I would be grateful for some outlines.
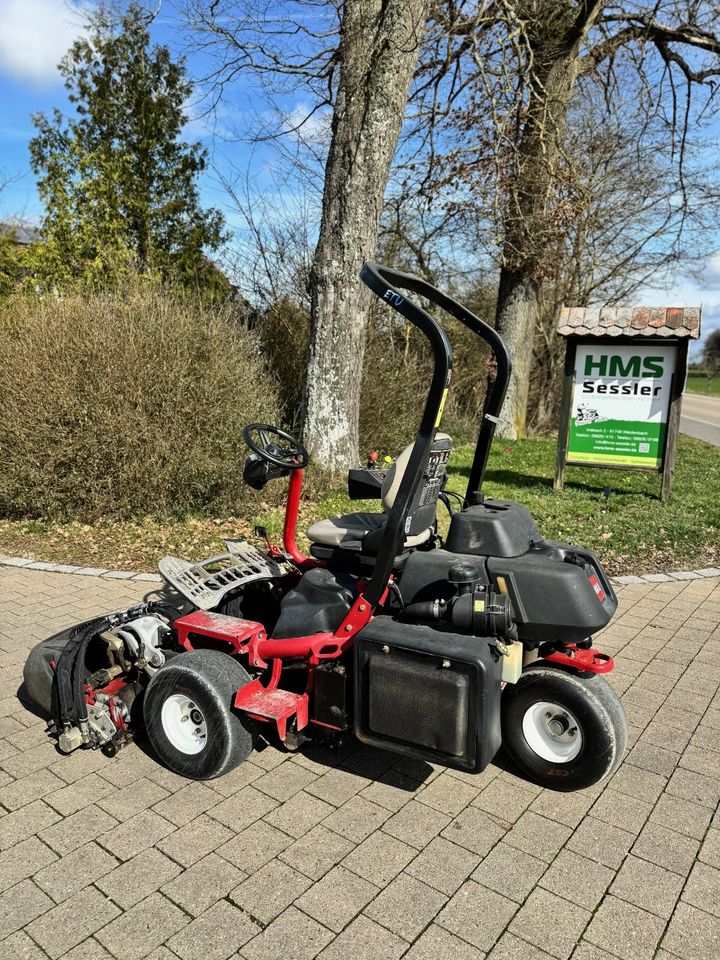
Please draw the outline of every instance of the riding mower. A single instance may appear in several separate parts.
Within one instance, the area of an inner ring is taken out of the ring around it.
[[[268,743],[294,751],[312,739],[338,742],[349,737],[400,755],[469,772],[480,772],[502,747],[520,774],[547,788],[566,791],[584,788],[610,775],[621,761],[626,741],[626,721],[619,700],[602,675],[613,669],[613,658],[593,648],[591,637],[613,617],[618,601],[595,555],[572,545],[544,540],[525,505],[483,497],[482,481],[510,373],[510,355],[498,334],[459,303],[420,279],[368,262],[360,276],[373,293],[425,335],[435,364],[417,436],[387,470],[357,468],[349,476],[350,498],[380,500],[382,508],[318,521],[308,530],[309,556],[296,544],[296,528],[307,450],[292,435],[266,424],[250,424],[243,433],[251,451],[244,466],[244,481],[258,490],[276,478],[289,477],[282,549],[268,541],[263,551],[244,541],[226,541],[227,553],[198,564],[167,556],[159,564],[171,599],[148,602],[77,625],[37,645],[24,667],[27,693],[50,714],[60,751],[97,747],[110,756],[142,728],[162,764],[193,780],[222,776]],[[439,427],[451,374],[452,350],[441,324],[399,290],[413,292],[456,318],[492,348],[497,372],[487,397],[465,495],[456,505],[444,488],[451,440]],[[451,514],[444,539],[439,535],[436,512],[439,501]]]

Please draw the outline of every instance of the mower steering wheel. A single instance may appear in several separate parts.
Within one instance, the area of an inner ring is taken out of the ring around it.
[[[308,451],[298,440],[288,433],[273,426],[257,423],[253,423],[245,427],[243,431],[244,440],[253,452],[268,462],[284,469],[295,470],[302,469],[307,466],[309,459]],[[269,436],[276,436],[283,443],[274,443]],[[259,443],[253,439],[253,432],[259,437]]]

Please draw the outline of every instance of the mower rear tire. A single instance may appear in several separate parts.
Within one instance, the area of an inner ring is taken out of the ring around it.
[[[150,681],[143,700],[143,716],[145,728],[151,744],[163,764],[175,773],[196,780],[216,778],[229,772],[249,757],[254,747],[255,738],[250,721],[233,710],[233,701],[237,690],[249,683],[251,678],[239,663],[223,652],[212,650],[199,650],[179,655],[160,668]]]
[[[542,661],[527,667],[517,683],[506,687],[502,696],[501,718],[503,748],[524,775],[545,788],[566,792],[586,788],[610,776],[622,760],[627,740],[627,724],[623,708],[611,685],[599,675],[581,675]]]

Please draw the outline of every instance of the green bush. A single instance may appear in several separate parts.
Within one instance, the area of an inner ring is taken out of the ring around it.
[[[275,373],[281,386],[280,397],[284,421],[299,433],[301,407],[308,360],[310,325],[310,318],[306,310],[287,297],[283,297],[260,314],[257,329],[263,353],[271,370]]]
[[[361,455],[374,448],[395,456],[416,434],[430,385],[433,368],[429,347],[422,334],[407,324],[388,323],[381,318],[373,318],[369,324],[361,399],[360,422]],[[454,358],[453,371],[441,427],[452,436],[455,445],[474,441],[479,428],[490,368],[487,349],[475,335],[457,321],[438,312],[438,316],[451,342]]]
[[[0,518],[90,519],[199,512],[251,517],[282,499],[285,485],[273,484],[258,494],[242,485],[242,466],[246,453],[241,428],[253,419],[298,426],[306,368],[309,321],[302,309],[284,299],[260,316],[255,330],[250,330],[230,304],[216,305],[140,280],[123,291],[69,294],[63,297],[11,296],[0,307],[0,334],[5,352],[0,370]],[[415,435],[431,374],[431,357],[420,333],[375,311],[369,326],[360,414],[361,459],[372,449],[395,456]],[[442,424],[459,444],[475,430],[487,372],[486,362],[476,357],[476,345],[448,324],[457,351],[470,361],[458,366]],[[319,493],[327,488],[327,476],[316,467],[308,472],[308,494]]]
[[[258,338],[243,325],[231,305],[211,307],[182,294],[141,284],[121,292],[74,295],[59,299],[12,298],[4,303],[0,317],[3,359],[0,369],[0,515],[10,518],[34,516],[92,519],[104,516],[223,509],[231,512],[243,498],[241,472],[246,451],[242,438],[242,425],[254,420],[278,421],[280,408],[276,383],[265,368]]]

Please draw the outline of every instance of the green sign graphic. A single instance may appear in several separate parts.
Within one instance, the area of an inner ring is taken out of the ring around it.
[[[676,346],[668,344],[635,344],[624,345],[604,342],[577,346],[573,403],[568,443],[567,461],[571,463],[587,463],[660,468],[662,463],[672,376],[675,369]]]

